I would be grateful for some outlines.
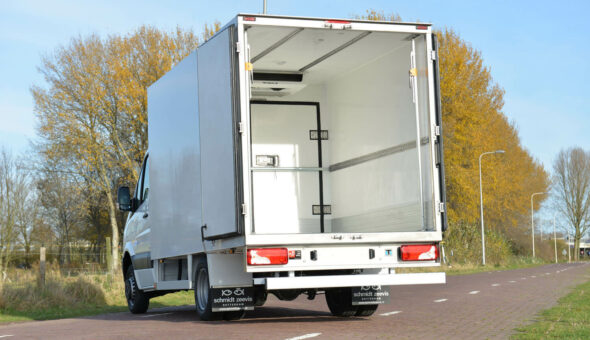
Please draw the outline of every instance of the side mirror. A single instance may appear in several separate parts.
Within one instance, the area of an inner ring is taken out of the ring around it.
[[[125,186],[121,187],[119,187],[117,196],[118,200],[119,210],[124,211],[131,211],[132,209],[129,187]]]

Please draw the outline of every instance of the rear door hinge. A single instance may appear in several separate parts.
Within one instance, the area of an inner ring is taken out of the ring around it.
[[[431,58],[432,60],[436,60],[437,58],[437,54],[435,50],[432,50],[431,53]]]
[[[443,202],[439,202],[438,205],[438,212],[440,213],[444,213],[445,211],[445,203]]]
[[[236,52],[239,53],[241,52],[241,44],[240,42],[236,42]]]
[[[243,122],[239,122],[238,125],[238,133],[242,134],[243,132]]]
[[[246,204],[241,204],[241,213],[242,215],[246,215],[247,208],[246,210]]]

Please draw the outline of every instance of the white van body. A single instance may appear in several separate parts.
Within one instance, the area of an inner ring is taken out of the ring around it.
[[[384,303],[376,295],[359,302],[359,286],[376,294],[387,286],[445,283],[445,273],[395,273],[395,268],[440,266],[439,243],[446,228],[443,158],[436,43],[429,24],[322,19],[240,14],[148,89],[148,126],[149,146],[125,228],[123,269],[130,282],[128,299],[135,293],[148,297],[172,291],[194,289],[196,298],[205,299],[199,314],[205,319],[241,317],[239,312],[263,304],[268,291],[287,301],[302,293],[311,298],[322,292],[329,294],[339,288],[353,289],[353,306]],[[350,312],[336,315],[371,315],[347,305]],[[198,284],[200,272],[208,279]],[[209,307],[207,297],[216,301]]]

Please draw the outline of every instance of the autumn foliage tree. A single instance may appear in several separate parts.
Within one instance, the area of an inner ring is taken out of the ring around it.
[[[463,40],[453,30],[446,30],[437,33],[440,44],[439,55],[441,87],[441,96],[445,146],[444,153],[446,169],[447,197],[449,208],[449,220],[455,223],[477,223],[479,219],[479,173],[478,158],[481,153],[496,150],[506,150],[505,154],[484,158],[482,162],[484,203],[486,225],[506,231],[521,226],[530,212],[530,195],[534,192],[546,191],[549,184],[548,175],[540,163],[534,159],[520,143],[517,129],[502,112],[504,91],[493,80],[489,68],[485,66],[480,53]],[[534,202],[539,204],[542,198]]]
[[[147,103],[146,88],[197,47],[198,40],[194,33],[178,29],[170,34],[148,26],[142,26],[129,35],[112,35],[104,39],[96,35],[75,38],[66,46],[59,47],[50,55],[43,58],[39,71],[44,76],[47,87],[33,86],[31,90],[35,104],[40,141],[37,146],[41,156],[49,163],[56,164],[66,173],[79,177],[105,195],[111,229],[113,258],[119,258],[118,250],[120,233],[114,192],[120,182],[135,182],[138,177],[138,168],[147,147]],[[118,265],[118,261],[114,261],[114,270]]]

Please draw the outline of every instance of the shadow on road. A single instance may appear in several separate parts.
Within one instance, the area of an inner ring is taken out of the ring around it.
[[[323,311],[294,308],[277,307],[273,306],[263,307],[258,307],[252,311],[248,311],[243,319],[234,321],[201,321],[198,316],[193,306],[180,306],[178,307],[166,307],[154,309],[145,314],[136,315],[128,313],[117,313],[92,316],[84,318],[85,319],[116,321],[147,321],[149,320],[161,322],[188,322],[205,323],[212,326],[219,325],[226,325],[230,323],[237,324],[258,324],[283,322],[284,323],[329,322],[352,321],[356,320],[360,321],[364,318],[341,318],[332,316],[330,313]]]

